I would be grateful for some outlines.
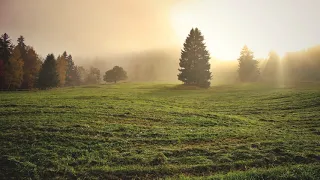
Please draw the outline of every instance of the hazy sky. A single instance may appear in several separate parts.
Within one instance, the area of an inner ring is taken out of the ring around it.
[[[235,59],[239,56],[239,52],[245,43],[255,52],[255,57],[266,57],[271,49],[276,51],[281,55],[288,51],[295,51],[315,45],[320,44],[320,0],[190,0],[181,2],[172,10],[174,21],[174,27],[180,36],[180,39],[183,39],[190,26],[199,27],[204,35],[212,55],[219,58],[226,59]]]
[[[15,44],[18,35],[25,35],[26,44],[33,45],[38,53],[44,56],[48,53],[61,53],[66,50],[76,56],[103,56],[108,54],[142,50],[147,49],[175,47],[181,48],[185,38],[192,27],[198,27],[203,33],[212,56],[217,58],[230,60],[237,58],[242,47],[245,43],[254,51],[256,57],[266,57],[271,48],[281,54],[287,51],[297,50],[312,46],[320,43],[320,0],[0,0],[0,34],[7,32],[13,39]]]
[[[178,42],[170,23],[170,9],[174,0],[0,0],[0,34],[7,32],[15,41],[20,34],[25,36],[26,43],[34,46],[39,53],[46,54],[51,52],[56,53],[61,53],[66,50],[76,56],[100,56],[112,53],[116,53],[166,47],[170,47],[177,44]]]

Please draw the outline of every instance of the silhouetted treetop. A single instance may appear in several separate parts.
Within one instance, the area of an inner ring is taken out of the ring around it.
[[[245,45],[242,49],[240,53],[240,56],[238,60],[239,64],[239,70],[238,68],[239,77],[240,81],[245,82],[250,82],[258,80],[260,72],[259,71],[258,65],[258,61],[254,59],[254,56],[252,51]]]

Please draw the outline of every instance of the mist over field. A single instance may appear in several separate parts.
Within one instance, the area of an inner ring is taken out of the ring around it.
[[[233,1],[205,1],[198,2],[190,0],[183,1],[179,0],[167,0],[161,1],[151,0],[143,0],[133,1],[127,0],[111,1],[97,0],[93,2],[83,0],[55,1],[45,1],[31,0],[27,3],[16,0],[1,0],[0,13],[0,32],[8,32],[14,44],[19,35],[24,35],[26,44],[32,46],[43,60],[49,52],[57,56],[65,51],[72,56],[75,63],[88,69],[92,66],[100,69],[102,75],[107,70],[116,65],[124,66],[130,75],[128,79],[140,81],[151,80],[157,81],[162,80],[176,83],[180,51],[190,28],[198,27],[202,30],[211,58],[211,68],[214,72],[213,83],[231,83],[235,80],[231,79],[234,70],[229,65],[234,63],[224,61],[237,61],[242,45],[248,45],[253,51],[256,59],[266,59],[270,50],[275,49],[282,58],[289,52],[299,51],[317,45],[320,40],[316,32],[319,31],[317,6],[319,2],[311,0],[306,3],[299,1],[292,2],[287,0],[274,5],[276,1],[263,1],[256,3],[244,0],[240,3]],[[309,10],[298,16],[297,7]],[[152,71],[155,66],[157,70],[148,77],[140,77]],[[239,4],[240,8],[231,8],[229,4]],[[141,66],[141,72],[137,73],[137,66]],[[261,9],[251,13],[250,9]],[[245,19],[248,23],[238,23]],[[233,12],[233,17],[227,14]],[[285,6],[286,13],[282,13]],[[246,14],[241,11],[250,12]],[[256,24],[261,22],[262,26]],[[273,10],[273,14],[268,13]]]
[[[90,0],[0,0],[0,179],[189,179],[221,179],[225,180],[246,179],[258,180],[275,179],[291,180],[296,179],[320,179],[320,23],[320,0]]]

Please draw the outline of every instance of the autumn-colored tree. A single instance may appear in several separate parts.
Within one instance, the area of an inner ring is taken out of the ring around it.
[[[9,89],[15,89],[19,87],[20,87],[21,84],[23,79],[23,61],[21,58],[20,50],[17,46],[16,48],[14,48],[13,52],[8,62],[5,66],[5,71],[4,75],[5,79],[5,84],[8,90]]]
[[[65,54],[64,52],[62,56],[58,56],[57,61],[57,71],[59,79],[59,86],[61,87],[65,85],[66,79],[67,63],[66,54],[65,56],[66,52]]]
[[[22,81],[26,82],[26,88],[30,89],[34,88],[36,83],[41,66],[42,63],[38,55],[33,48],[28,46],[27,49],[27,56],[25,62],[28,64],[24,64],[24,80]]]
[[[19,48],[21,56],[21,60],[22,59],[24,63],[23,70],[23,80],[20,88],[25,89],[29,89],[34,88],[37,75],[40,69],[41,63],[41,62],[39,59],[37,54],[33,48],[34,47],[28,46],[24,43],[25,39],[23,36],[20,36],[17,41],[18,43],[17,47]]]

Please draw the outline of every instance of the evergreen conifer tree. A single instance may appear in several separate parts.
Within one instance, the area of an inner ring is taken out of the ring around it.
[[[281,72],[280,65],[280,58],[276,52],[272,51],[271,51],[267,60],[266,65],[262,73],[263,79],[263,80],[268,82],[277,83],[280,78],[280,70]]]
[[[198,28],[192,28],[184,44],[184,48],[181,51],[180,64],[179,62],[180,67],[179,69],[180,73],[178,75],[178,80],[182,81],[187,85],[194,85],[202,87],[209,87],[211,78],[212,78],[210,70],[210,65],[209,61],[210,59],[210,55],[206,48],[204,41],[204,38]]]
[[[48,54],[43,64],[39,74],[39,80],[38,82],[39,88],[44,89],[48,88],[57,87],[59,83],[58,75],[56,67],[56,62],[55,58],[53,54]]]
[[[240,56],[238,60],[239,64],[238,72],[239,74],[239,78],[241,82],[252,82],[258,80],[260,72],[259,73],[258,62],[257,60],[254,60],[254,56],[252,51],[249,50],[247,46],[244,46],[241,52],[240,51]]]
[[[5,81],[5,66],[7,66],[10,57],[13,51],[14,46],[13,45],[11,42],[11,40],[8,34],[4,33],[0,38],[0,89],[2,89],[6,88]]]

